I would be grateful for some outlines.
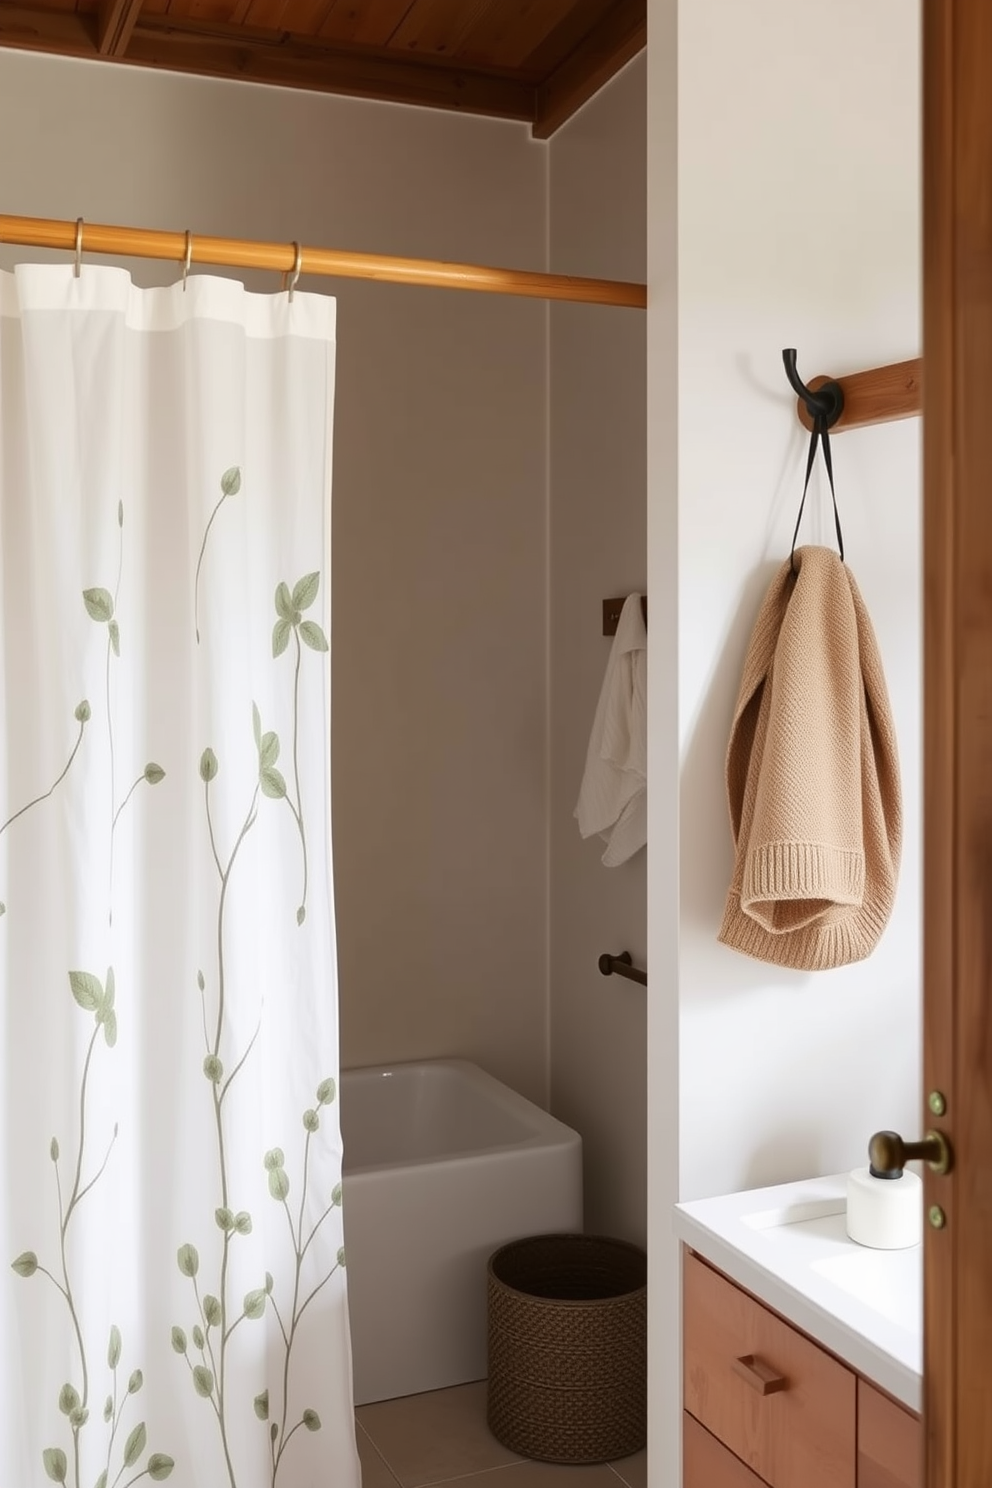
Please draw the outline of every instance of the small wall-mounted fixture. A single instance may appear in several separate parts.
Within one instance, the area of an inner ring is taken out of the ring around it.
[[[628,596],[622,596],[603,600],[603,636],[612,636],[616,635],[621,612]],[[645,624],[647,623],[647,596],[641,596],[641,603]]]
[[[646,971],[633,967],[630,953],[624,952],[617,955],[605,953],[599,957],[598,966],[601,973],[605,976],[615,974],[629,979],[647,987],[648,979]]]

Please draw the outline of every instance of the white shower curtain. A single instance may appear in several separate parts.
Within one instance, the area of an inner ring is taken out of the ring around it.
[[[232,281],[198,276],[170,290],[139,291],[115,268],[26,266],[0,278],[0,1185],[0,1484],[103,1488],[170,1479],[177,1488],[357,1488],[341,1206],[336,973],[330,849],[328,613],[335,302],[309,294],[254,296]]]

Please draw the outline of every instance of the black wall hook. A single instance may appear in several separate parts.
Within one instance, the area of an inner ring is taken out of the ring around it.
[[[842,386],[837,381],[827,381],[814,392],[804,384],[797,372],[797,353],[795,348],[783,349],[782,356],[788,381],[799,398],[803,401],[812,420],[820,419],[828,430],[837,422],[844,410],[844,396]]]

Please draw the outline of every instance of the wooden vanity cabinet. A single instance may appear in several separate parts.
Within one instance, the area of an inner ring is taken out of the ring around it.
[[[924,1448],[922,1425],[920,1418],[892,1401],[863,1379],[858,1379],[858,1488],[923,1488]]]
[[[763,1482],[709,1432],[697,1422],[691,1414],[685,1411],[683,1433],[683,1488],[765,1488]]]
[[[818,1345],[688,1250],[683,1271],[684,1441],[683,1488],[922,1488],[922,1439],[919,1419],[893,1402]]]

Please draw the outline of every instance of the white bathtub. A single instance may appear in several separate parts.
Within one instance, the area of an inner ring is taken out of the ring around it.
[[[486,1377],[486,1262],[492,1251],[513,1237],[542,1232],[576,1232],[582,1229],[581,1139],[579,1135],[468,1061],[446,1060],[342,1071],[340,1105],[344,1145],[344,1223],[356,1404],[440,1388]]]

